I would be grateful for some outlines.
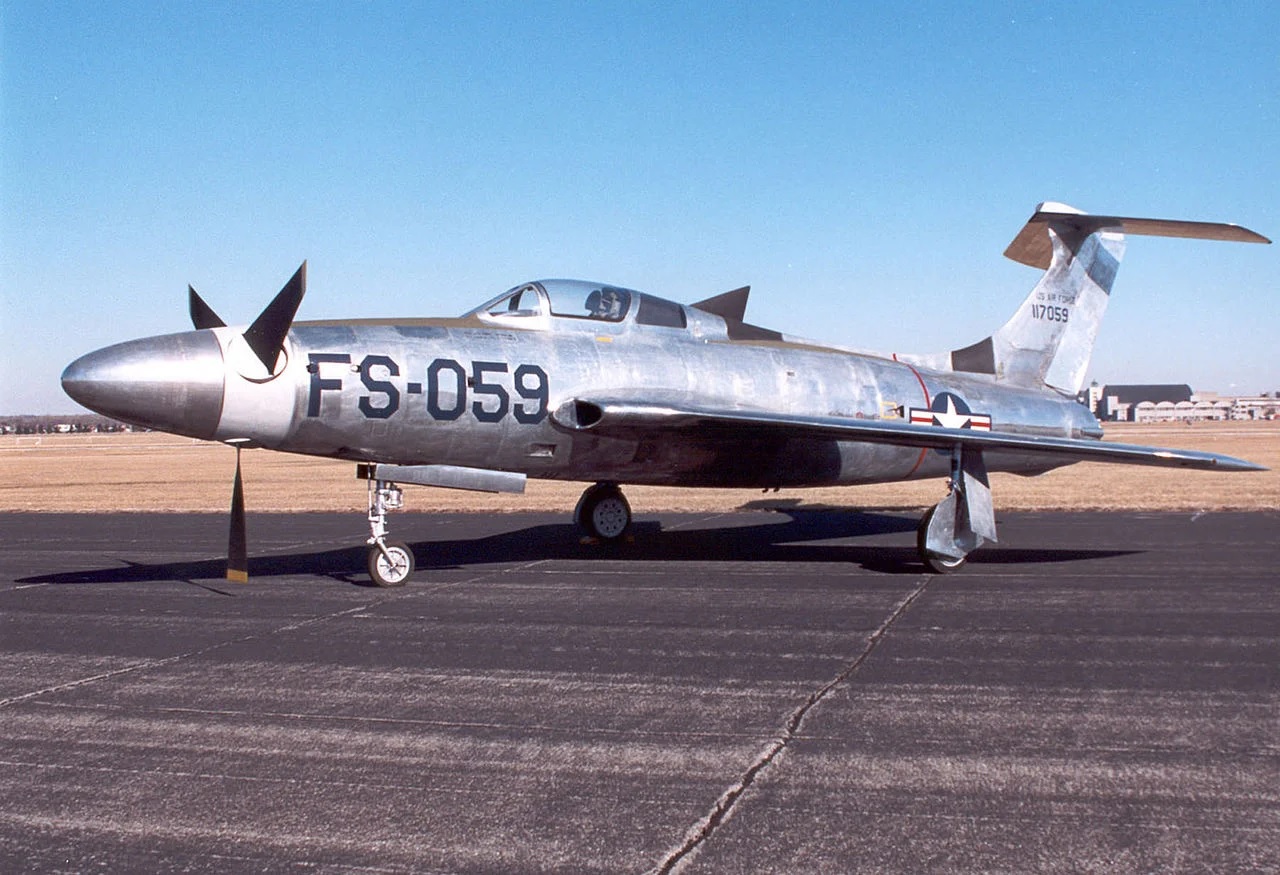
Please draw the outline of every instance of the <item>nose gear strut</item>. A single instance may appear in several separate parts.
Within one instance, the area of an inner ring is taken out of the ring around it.
[[[371,534],[367,542],[370,546],[368,557],[368,567],[371,578],[380,587],[402,587],[414,570],[414,555],[407,545],[401,542],[388,542],[386,538],[388,533],[386,518],[389,511],[399,509],[403,506],[403,491],[392,481],[370,478],[368,482],[368,518]]]
[[[356,477],[368,481],[368,519],[371,534],[367,541],[370,547],[368,561],[369,572],[375,584],[382,587],[403,586],[414,570],[415,562],[412,550],[405,543],[387,541],[386,513],[403,507],[403,494],[399,483],[476,491],[520,493],[524,490],[526,475],[510,472],[446,465],[402,465],[375,463],[359,463],[356,467]]]

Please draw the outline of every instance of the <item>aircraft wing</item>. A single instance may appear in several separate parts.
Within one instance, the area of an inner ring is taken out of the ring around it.
[[[746,409],[714,409],[681,402],[656,402],[601,398],[569,400],[554,412],[553,421],[565,430],[619,437],[653,436],[662,434],[737,439],[753,435],[798,438],[823,438],[947,450],[959,445],[982,449],[1046,455],[1063,463],[1085,461],[1224,471],[1264,471],[1266,467],[1225,455],[1189,450],[1162,448],[1080,439],[911,424],[901,419],[882,420],[805,416]]]

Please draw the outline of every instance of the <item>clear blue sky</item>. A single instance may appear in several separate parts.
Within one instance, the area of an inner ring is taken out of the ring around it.
[[[187,329],[185,287],[190,281],[231,322],[249,321],[304,258],[310,259],[309,292],[299,317],[454,315],[525,278],[565,276],[607,280],[687,302],[752,283],[748,320],[800,335],[875,349],[925,352],[967,345],[1003,322],[1038,276],[1000,255],[1039,200],[1060,200],[1092,212],[1238,222],[1280,239],[1280,3],[1098,3],[1094,4],[546,3],[4,3],[0,19],[0,413],[76,411],[57,383],[62,366],[85,351],[127,338]],[[1280,390],[1280,248],[1132,237],[1090,371],[1101,382],[1190,382],[1195,389]]]

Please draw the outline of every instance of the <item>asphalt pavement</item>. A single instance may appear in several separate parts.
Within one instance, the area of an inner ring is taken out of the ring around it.
[[[226,519],[210,515],[0,514],[0,872],[176,871],[225,872],[1256,872],[1280,872],[1280,514],[1000,513],[1000,539],[953,576],[927,575],[914,555],[915,519],[900,514],[786,510],[641,517],[633,543],[614,548],[580,544],[570,521],[552,514],[394,514],[392,534],[411,543],[420,567],[407,587],[382,591],[368,584],[361,514],[250,515],[250,583],[222,580]]]

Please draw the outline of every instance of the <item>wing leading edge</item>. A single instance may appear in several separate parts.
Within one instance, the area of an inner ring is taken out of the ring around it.
[[[762,411],[706,408],[682,403],[649,402],[620,399],[573,399],[561,405],[552,415],[553,421],[565,430],[615,436],[653,435],[662,433],[740,438],[754,434],[796,438],[821,438],[937,449],[964,448],[1042,454],[1064,463],[1082,461],[1226,471],[1265,471],[1266,467],[1229,456],[1199,451],[1102,442],[1094,440],[915,425],[899,420],[854,420],[832,417],[811,417]]]

